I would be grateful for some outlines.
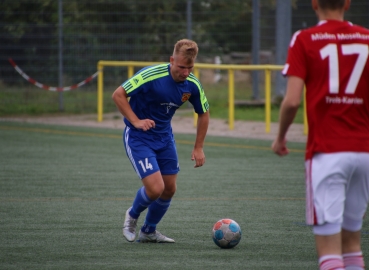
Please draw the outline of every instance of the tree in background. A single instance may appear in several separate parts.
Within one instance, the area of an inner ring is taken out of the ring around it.
[[[96,71],[97,60],[166,61],[171,53],[173,42],[187,36],[186,17],[186,0],[62,0],[63,6],[63,61],[65,77],[71,76],[74,82],[82,79]],[[0,8],[0,80],[7,83],[24,82],[19,76],[15,76],[13,68],[7,63],[10,56],[33,77],[45,83],[53,83],[57,80],[58,58],[58,0],[1,0]],[[228,54],[232,52],[251,52],[252,39],[252,0],[246,0],[223,0],[204,0],[202,1],[192,1],[192,38],[198,42],[201,50],[200,56],[212,59],[216,55]],[[263,50],[273,51],[275,44],[274,38],[275,26],[275,0],[260,0],[261,10],[261,46]],[[311,8],[307,9],[305,0],[293,0],[293,31],[316,24],[315,15]],[[369,21],[368,17],[369,5],[367,1],[353,1],[347,17],[353,22],[368,25]]]

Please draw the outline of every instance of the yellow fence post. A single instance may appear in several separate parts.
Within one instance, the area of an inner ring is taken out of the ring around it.
[[[229,95],[228,99],[229,105],[229,129],[232,130],[234,129],[234,71],[233,69],[229,69],[228,71],[229,89],[228,93]]]
[[[98,122],[102,122],[103,118],[103,67],[99,61],[98,64],[97,68],[99,73],[98,72],[98,77],[97,102],[97,120]]]
[[[265,125],[265,131],[266,133],[270,133],[271,117],[271,71],[270,69],[266,69],[265,72]]]
[[[129,65],[128,68],[128,79],[134,76],[134,66],[133,65]]]

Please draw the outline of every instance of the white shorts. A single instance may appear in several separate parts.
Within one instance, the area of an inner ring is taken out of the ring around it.
[[[346,229],[352,231],[356,231],[361,229],[363,219],[369,200],[369,153],[347,152],[338,152],[340,153],[318,154],[314,155],[313,159],[305,161],[306,175],[306,221],[308,225],[339,224]],[[343,224],[348,224],[346,228]]]

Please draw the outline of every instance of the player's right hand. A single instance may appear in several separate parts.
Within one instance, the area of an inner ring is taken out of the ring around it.
[[[280,156],[284,156],[290,153],[286,145],[286,139],[285,139],[281,141],[277,139],[272,143],[272,149],[274,152],[276,154]]]
[[[153,120],[149,119],[143,119],[145,120],[140,120],[133,124],[135,128],[140,129],[144,131],[146,131],[152,128],[155,128],[155,122]]]
[[[194,168],[201,167],[205,164],[205,155],[202,148],[194,148],[192,152],[191,159],[192,161],[196,161],[195,162]]]

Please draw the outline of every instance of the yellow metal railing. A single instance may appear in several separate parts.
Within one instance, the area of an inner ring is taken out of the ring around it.
[[[228,70],[228,96],[229,112],[228,117],[229,127],[230,131],[234,129],[234,98],[235,94],[234,81],[234,70],[248,70],[252,71],[257,70],[265,72],[265,132],[270,133],[271,117],[271,72],[274,71],[282,70],[283,66],[279,65],[233,65],[221,64],[223,65],[214,64],[196,63],[193,72],[195,76],[199,78],[199,69],[207,69]],[[100,122],[103,120],[103,70],[104,66],[126,66],[128,69],[128,79],[134,75],[134,67],[143,67],[157,64],[161,64],[161,62],[147,62],[125,61],[108,61],[102,60],[98,62],[97,68],[99,72],[98,76],[97,111],[97,121]],[[307,132],[306,118],[304,112],[304,133]],[[194,125],[196,125],[196,117],[194,117]],[[305,107],[305,100],[304,105]]]

